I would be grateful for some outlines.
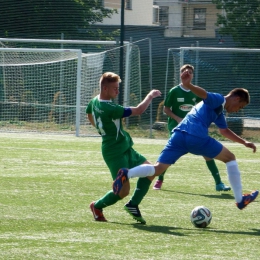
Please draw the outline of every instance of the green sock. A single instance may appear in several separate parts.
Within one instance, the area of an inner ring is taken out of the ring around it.
[[[214,160],[209,160],[211,161],[206,161],[207,166],[211,173],[215,181],[215,182],[217,186],[220,182],[221,184],[221,180],[218,169],[216,165]]]
[[[132,197],[131,196],[131,201],[132,205],[139,205],[144,197],[147,193],[149,189],[151,182],[148,178],[139,178],[137,182],[136,188]]]
[[[164,176],[166,172],[165,170],[160,176],[159,174],[158,180],[163,181],[164,181]]]
[[[119,200],[121,200],[120,196],[119,195],[115,195],[112,190],[108,192],[107,192],[104,196],[97,201],[96,201],[94,206],[96,207],[94,208],[100,209],[104,208],[108,206],[110,206],[114,204]]]

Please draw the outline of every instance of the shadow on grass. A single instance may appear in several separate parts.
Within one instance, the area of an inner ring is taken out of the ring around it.
[[[233,231],[223,230],[219,230],[207,228],[205,229],[203,229],[207,232],[211,232],[225,234],[230,234],[247,235],[256,236],[260,236],[260,229],[249,229],[253,231],[252,232],[250,231]]]
[[[179,191],[167,190],[164,189],[164,190],[159,191],[162,192],[160,191],[167,192],[182,194],[197,196],[200,196],[210,198],[225,199],[234,200],[234,199],[233,195],[232,195],[228,193],[222,193],[214,195],[203,194],[199,194],[186,192]]]
[[[178,232],[174,230],[193,230],[191,229],[186,229],[175,227],[168,226],[150,225],[146,225],[139,223],[130,224],[126,223],[114,222],[109,222],[109,223],[121,225],[126,225],[131,226],[137,229],[149,232],[160,233],[172,235],[179,236],[185,236],[187,235],[182,232]]]
[[[133,227],[139,230],[144,231],[156,233],[160,233],[177,236],[188,236],[192,235],[191,232],[207,232],[223,234],[228,234],[235,235],[233,234],[241,235],[260,236],[260,229],[249,229],[249,231],[242,231],[222,230],[218,230],[214,228],[209,227],[205,228],[189,228],[173,227],[169,226],[149,225],[144,225],[139,223],[131,224],[122,223],[116,222],[110,222],[110,223],[122,225],[128,225]]]
[[[235,235],[233,234],[243,235],[260,236],[260,229],[250,229],[253,231],[241,231],[217,230],[210,227],[205,228],[201,229],[194,228],[194,229],[186,229],[175,227],[160,226],[152,225],[148,226],[144,225],[133,225],[135,228],[146,231],[151,232],[161,233],[173,235],[178,236],[186,236],[191,235],[190,232],[187,232],[189,233],[185,234],[186,231],[195,231],[195,232],[199,231],[216,233],[225,234],[230,234]],[[178,230],[183,230],[183,232],[178,232]]]
[[[138,229],[141,230],[151,232],[167,234],[177,236],[186,236],[189,234],[185,234],[182,232],[176,230],[182,230],[182,228],[173,227],[167,226],[149,225],[144,225],[134,224],[133,227]],[[186,228],[185,230],[187,230]]]

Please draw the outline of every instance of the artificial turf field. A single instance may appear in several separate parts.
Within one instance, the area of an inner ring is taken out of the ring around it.
[[[137,224],[123,209],[124,204],[128,201],[129,197],[104,210],[104,214],[109,222],[105,223],[95,222],[89,208],[89,203],[105,194],[111,188],[112,180],[100,153],[100,137],[77,137],[66,135],[52,135],[5,133],[0,133],[0,236],[0,259],[34,259],[114,259],[240,259],[259,259],[260,251],[260,197],[241,212],[236,207],[232,192],[216,193],[214,181],[204,162],[203,158],[189,154],[183,157],[167,171],[162,190],[154,191],[152,186],[140,206],[140,210],[147,223],[146,225]],[[254,154],[252,150],[241,145],[232,143],[224,143],[236,156],[241,172],[244,193],[255,189],[260,189],[260,143],[256,144],[259,150]],[[150,162],[155,162],[167,140],[134,138],[134,148],[147,157]],[[206,229],[196,229],[190,222],[190,212],[197,205],[204,205],[210,209],[213,215],[212,223]],[[229,185],[224,163],[217,162],[223,182]],[[132,192],[137,179],[131,179]]]

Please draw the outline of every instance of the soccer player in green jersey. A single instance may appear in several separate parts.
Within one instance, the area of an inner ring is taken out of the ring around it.
[[[121,81],[120,77],[116,74],[111,72],[105,72],[100,79],[100,94],[92,99],[87,106],[86,110],[87,116],[92,125],[94,126],[102,137],[102,155],[110,171],[113,180],[115,180],[119,169],[123,167],[131,168],[137,166],[142,165],[142,172],[137,174],[134,173],[130,178],[137,177],[145,177],[147,178],[139,178],[133,195],[128,203],[123,208],[136,220],[144,224],[146,223],[141,214],[138,206],[148,191],[152,181],[153,180],[146,176],[152,176],[153,172],[146,167],[149,163],[146,158],[133,149],[133,142],[131,136],[123,129],[122,118],[140,115],[145,111],[153,99],[161,95],[160,90],[154,90],[150,91],[143,101],[135,107],[124,107],[113,102],[113,100],[119,95],[119,84]],[[114,204],[129,194],[130,188],[129,180],[128,183],[124,186],[125,188],[120,191],[118,195],[114,195],[113,190],[108,191],[104,196],[90,204],[90,208],[96,221],[107,221],[103,214],[103,209]],[[147,170],[151,172],[147,174]]]
[[[171,131],[179,124],[186,115],[192,108],[192,107],[202,100],[188,89],[181,83],[170,90],[166,97],[164,104],[164,111],[168,117],[168,127],[169,135],[171,135]],[[228,191],[232,189],[225,185],[221,180],[218,169],[215,163],[214,159],[211,159],[204,157],[206,164],[212,175],[215,181],[216,187],[216,191]],[[156,191],[161,189],[164,179],[165,172],[158,177],[158,178],[153,187]],[[180,74],[186,70],[188,70],[193,78],[194,68],[191,64],[186,64],[181,67]]]

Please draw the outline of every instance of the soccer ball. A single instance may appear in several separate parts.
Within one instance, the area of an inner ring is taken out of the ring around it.
[[[203,228],[207,227],[210,223],[212,218],[212,215],[210,211],[207,207],[203,206],[197,206],[191,211],[190,218],[191,222],[195,227],[199,228]]]

